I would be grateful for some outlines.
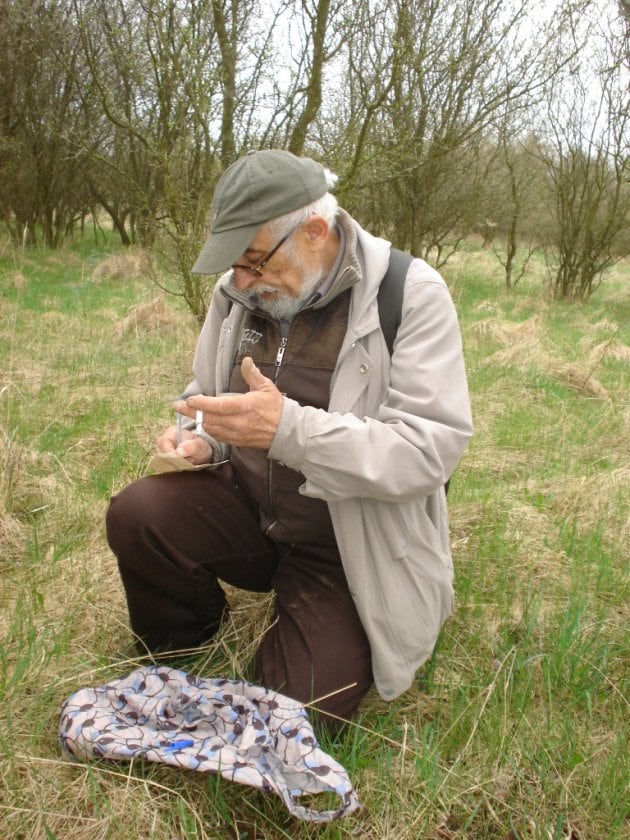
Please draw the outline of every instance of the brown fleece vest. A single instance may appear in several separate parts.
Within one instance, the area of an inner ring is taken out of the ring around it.
[[[240,374],[240,363],[244,356],[251,356],[263,374],[273,381],[282,393],[302,404],[326,410],[329,403],[331,379],[347,328],[351,290],[347,290],[334,299],[328,306],[320,309],[307,309],[298,313],[288,327],[288,332],[283,340],[278,322],[258,312],[246,315],[230,379],[230,391],[242,392],[249,390]],[[292,543],[335,544],[335,538],[326,502],[299,494],[298,488],[304,481],[304,475],[267,458],[267,451],[240,447],[232,447],[232,461],[247,489],[259,506],[261,529],[277,542]]]

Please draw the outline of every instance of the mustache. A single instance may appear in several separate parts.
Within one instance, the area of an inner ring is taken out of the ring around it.
[[[246,290],[246,294],[251,295],[259,295],[265,293],[275,293],[279,291],[276,287],[272,286],[262,283],[258,283],[251,286]],[[236,288],[233,277],[230,281],[230,284],[235,290]]]
[[[279,291],[277,288],[264,284],[257,284],[249,288],[249,292],[258,295],[266,293],[275,293]]]

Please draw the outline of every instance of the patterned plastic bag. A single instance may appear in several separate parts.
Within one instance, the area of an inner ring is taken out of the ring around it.
[[[83,688],[72,695],[62,704],[59,730],[62,750],[80,759],[128,760],[138,758],[203,772],[218,774],[227,779],[278,794],[292,815],[312,822],[326,822],[351,813],[361,806],[344,768],[320,749],[304,707],[295,700],[244,681],[200,678],[172,668],[153,666],[138,669],[127,676],[96,688]],[[299,805],[297,800],[302,794],[335,792],[340,800],[338,809],[319,811]]]

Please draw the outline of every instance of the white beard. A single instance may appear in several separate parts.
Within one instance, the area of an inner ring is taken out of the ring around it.
[[[257,306],[276,320],[291,320],[311,296],[323,279],[320,270],[312,269],[305,274],[302,289],[297,297],[282,293],[270,286],[258,285],[251,289],[255,297]],[[261,297],[262,292],[269,292],[273,295],[266,299]]]

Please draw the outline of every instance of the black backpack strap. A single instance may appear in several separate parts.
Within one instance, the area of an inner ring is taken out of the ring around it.
[[[405,280],[409,266],[413,259],[411,255],[392,247],[390,251],[390,259],[387,271],[381,281],[377,297],[380,324],[390,355],[392,355],[394,342],[401,320]]]

